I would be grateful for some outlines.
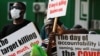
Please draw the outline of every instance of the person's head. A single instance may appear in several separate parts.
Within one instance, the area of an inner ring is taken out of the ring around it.
[[[78,24],[76,25],[72,28],[77,28],[78,29],[82,28],[82,26]]]
[[[81,25],[77,24],[76,26],[75,24],[71,30],[75,30],[83,28]]]
[[[98,34],[94,31],[89,31],[89,34]]]
[[[26,7],[24,3],[20,2],[17,2],[13,3],[13,4],[10,9],[10,14],[12,19],[16,20],[17,19],[23,19],[24,14],[26,10]]]
[[[44,23],[46,32],[48,35],[51,31],[52,33],[53,24],[54,20],[52,19],[44,19]]]
[[[53,28],[54,18],[49,18],[51,19],[45,19],[44,21],[45,29],[47,34],[51,33]],[[59,32],[61,33],[62,29],[61,26],[62,24],[59,20],[58,18],[56,29],[56,33],[60,33]]]

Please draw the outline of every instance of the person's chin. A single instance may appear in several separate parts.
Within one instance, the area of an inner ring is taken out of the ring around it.
[[[15,18],[17,19],[13,19],[15,20],[19,20],[21,18]]]

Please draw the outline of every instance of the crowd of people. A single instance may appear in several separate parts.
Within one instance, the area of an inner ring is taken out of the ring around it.
[[[78,24],[79,25],[75,25],[70,29],[63,24],[60,20],[60,17],[58,17],[58,19],[56,27],[56,31],[54,32],[52,32],[54,20],[54,18],[48,18],[50,19],[45,18],[44,20],[44,24],[40,32],[41,39],[43,40],[43,47],[44,45],[47,49],[47,47],[45,43],[47,42],[48,44],[50,37],[54,37],[56,34],[71,33],[77,33],[92,34],[98,34],[94,31],[89,31],[80,25]],[[25,19],[24,20],[24,16],[26,9],[26,7],[24,3],[20,2],[16,2],[12,5],[14,6],[11,6],[11,8],[9,12],[11,16],[12,20],[13,21],[5,26],[4,27],[0,33],[0,39],[1,39],[13,33],[19,29],[23,27],[32,21],[29,21]]]
[[[24,20],[24,16],[26,9],[26,7],[24,3],[20,2],[15,2],[10,8],[10,9],[9,13],[12,19],[12,22],[4,26],[1,32],[0,33],[0,39],[1,39],[6,36],[14,32],[28,24],[28,23],[32,21],[29,21],[25,19]],[[48,18],[50,19],[45,18],[44,20],[44,24],[41,31],[40,30],[40,35],[43,40],[47,38],[49,36],[50,32],[52,32],[53,25],[54,21],[54,18]],[[71,29],[67,29],[69,28],[67,27],[59,20],[60,18],[59,16],[58,18],[56,32],[61,34],[62,33],[66,30],[77,30],[85,28],[83,27],[82,26],[78,24],[79,25],[74,25]],[[96,34],[96,32],[94,31],[89,31],[87,30],[89,34]]]

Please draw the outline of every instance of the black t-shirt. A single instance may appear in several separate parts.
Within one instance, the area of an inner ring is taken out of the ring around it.
[[[1,40],[4,36],[5,37],[14,32],[28,24],[30,21],[26,20],[25,19],[23,23],[18,25],[13,25],[15,24],[11,23],[5,26],[4,27],[1,33],[0,34],[0,38]]]

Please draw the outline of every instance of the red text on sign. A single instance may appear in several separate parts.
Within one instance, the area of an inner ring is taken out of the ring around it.
[[[29,47],[28,46],[24,46],[23,48],[17,51],[17,54],[19,54],[29,49]]]
[[[16,54],[14,53],[11,54],[7,56],[16,56]]]
[[[39,44],[39,40],[36,41],[31,43],[30,45],[32,48],[32,45],[37,44]]]
[[[78,51],[78,56],[100,56],[100,52],[96,51]]]
[[[50,10],[50,14],[57,13],[57,12],[61,12],[63,9],[64,8],[60,8],[58,9]]]

